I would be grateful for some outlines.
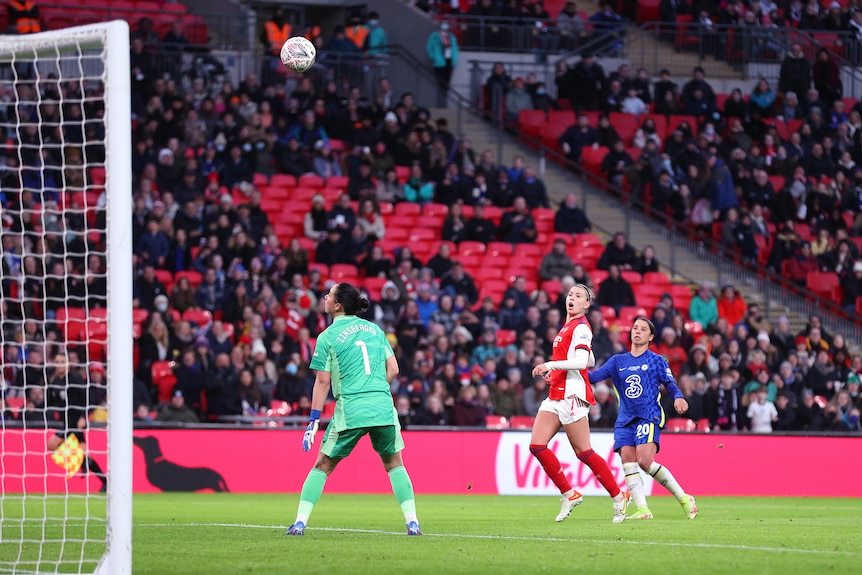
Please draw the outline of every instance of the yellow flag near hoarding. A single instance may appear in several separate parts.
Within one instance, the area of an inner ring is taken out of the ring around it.
[[[55,463],[66,470],[67,478],[74,476],[81,469],[85,456],[84,451],[75,435],[70,435],[52,454],[52,458]]]

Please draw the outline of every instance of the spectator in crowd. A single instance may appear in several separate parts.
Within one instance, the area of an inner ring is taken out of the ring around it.
[[[451,424],[458,426],[466,426],[471,427],[484,426],[486,416],[489,415],[479,403],[477,389],[472,385],[466,385],[461,388],[456,401],[452,409]]]
[[[497,235],[497,227],[492,220],[485,217],[485,205],[479,204],[474,207],[474,212],[473,217],[466,222],[466,239],[472,241],[477,241],[486,244],[496,239]]]
[[[834,103],[840,101],[843,94],[843,86],[839,66],[830,56],[828,50],[820,48],[817,52],[813,66],[811,68],[811,74],[814,86],[826,107],[831,109]]]
[[[191,423],[189,424],[199,423],[199,418],[185,403],[183,392],[178,386],[171,395],[171,401],[159,411],[155,421],[170,423]]]
[[[719,313],[716,299],[711,289],[706,284],[700,284],[694,298],[692,298],[689,311],[689,315],[692,320],[699,323],[705,328],[714,324],[719,319]]]
[[[440,23],[440,31],[431,33],[426,44],[426,53],[434,70],[437,81],[438,91],[437,105],[443,107],[447,105],[448,92],[453,71],[457,65],[459,57],[459,50],[457,38],[450,30],[449,21],[445,20]]]
[[[656,259],[655,248],[651,244],[643,247],[644,248],[635,266],[633,266],[633,271],[636,271],[642,274],[649,272],[659,272],[659,265]]]
[[[519,196],[515,198],[513,208],[505,212],[502,218],[500,229],[500,235],[502,240],[513,244],[534,242],[537,236],[537,231],[535,222],[528,208],[525,198]]]
[[[512,88],[506,93],[505,98],[506,120],[510,122],[518,121],[520,110],[530,110],[534,108],[531,96],[527,91],[525,87],[525,82],[523,78],[519,77],[514,80]]]
[[[597,264],[598,269],[605,270],[609,270],[611,265],[615,265],[621,270],[633,270],[637,264],[638,258],[635,248],[628,243],[626,235],[621,232],[616,232],[611,242],[608,243]]]
[[[548,197],[547,190],[543,181],[536,176],[532,166],[525,166],[523,173],[516,183],[517,193],[526,200],[528,209],[532,210],[538,207],[550,208]]]
[[[578,87],[573,93],[572,105],[577,111],[585,110],[590,111],[598,109],[606,78],[603,67],[597,62],[592,52],[585,52],[573,69],[571,84]]]
[[[609,181],[618,188],[622,188],[626,172],[629,167],[634,165],[634,161],[625,149],[625,142],[619,138],[613,143],[611,151],[602,159],[601,169]]]
[[[843,290],[843,296],[842,305],[848,313],[855,313],[857,298],[862,297],[862,261],[856,261],[853,265],[852,270],[848,270],[841,275],[841,286]]]
[[[411,169],[410,176],[403,188],[405,199],[409,202],[417,203],[421,205],[434,201],[435,188],[434,183],[426,180],[421,166],[418,162],[412,165]]]
[[[564,276],[573,274],[574,270],[574,264],[566,252],[566,243],[561,239],[556,239],[553,245],[552,251],[545,255],[542,260],[540,266],[539,275],[542,280],[561,280]]]
[[[598,145],[599,139],[598,132],[589,125],[589,118],[586,113],[582,112],[578,114],[577,123],[569,127],[560,137],[558,141],[559,145],[563,152],[571,160],[576,162],[580,161],[583,147]]]
[[[601,306],[608,306],[613,308],[618,314],[621,307],[634,306],[636,302],[631,284],[621,276],[619,265],[611,264],[608,269],[609,275],[600,285],[596,298],[597,303]]]
[[[799,285],[805,285],[807,281],[808,273],[819,270],[819,264],[818,260],[812,253],[810,242],[803,242],[797,252],[791,257],[786,260],[786,277]]]
[[[779,76],[779,93],[793,92],[796,94],[807,94],[812,82],[812,66],[809,60],[805,56],[802,46],[798,43],[794,42],[791,46],[791,50],[787,55],[781,65]]]
[[[746,304],[743,298],[732,284],[727,284],[721,287],[721,296],[717,302],[718,313],[719,317],[725,319],[730,326],[734,326],[740,322],[745,316],[746,312]]]
[[[573,193],[569,191],[566,195],[555,216],[555,232],[559,233],[574,234],[586,233],[591,231],[591,224],[586,214],[577,204],[577,196]]]
[[[478,291],[473,280],[464,270],[460,262],[454,261],[449,272],[441,278],[440,287],[441,292],[446,293],[454,297],[461,295],[467,298],[467,302],[474,303],[477,301]]]

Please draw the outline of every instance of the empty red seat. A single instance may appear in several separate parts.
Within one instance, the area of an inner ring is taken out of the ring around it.
[[[182,319],[189,322],[194,323],[202,327],[208,324],[212,321],[212,314],[210,311],[201,309],[188,309],[183,312]]]
[[[177,380],[173,370],[175,363],[171,361],[157,361],[152,364],[151,369],[151,374],[153,383],[159,391],[158,396],[160,403],[166,403],[170,402],[172,392]]]
[[[509,424],[507,418],[503,416],[495,415],[487,415],[486,418],[486,427],[489,429],[505,429],[509,428]]]
[[[807,288],[819,296],[831,300],[833,288],[840,286],[840,281],[838,275],[833,272],[824,272],[814,271],[807,274],[806,284]]]
[[[529,429],[533,427],[534,421],[534,417],[526,415],[521,415],[517,416],[512,416],[509,421],[510,427],[514,429]]]
[[[517,333],[513,330],[507,330],[499,329],[496,333],[496,342],[497,346],[506,348],[505,347],[509,345],[515,344],[517,337]]]
[[[667,420],[666,424],[666,428],[668,431],[681,432],[688,432],[696,430],[696,425],[693,420],[686,418],[672,418]]]
[[[359,274],[359,273],[355,265],[349,264],[332,264],[329,274],[331,278],[339,281],[344,280],[347,278],[356,278]]]

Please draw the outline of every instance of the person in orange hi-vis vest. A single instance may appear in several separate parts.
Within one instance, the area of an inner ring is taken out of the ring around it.
[[[38,6],[34,0],[10,0],[7,6],[9,29],[9,33],[20,34],[30,34],[42,31]]]
[[[287,21],[285,13],[281,7],[275,10],[271,20],[265,22],[260,37],[265,53],[262,64],[261,79],[262,87],[265,88],[278,82],[279,72],[287,72],[284,68],[280,67],[280,52],[284,42],[291,36],[292,27]]]
[[[355,43],[358,49],[364,50],[364,45],[369,32],[368,28],[362,24],[362,20],[359,16],[355,16],[350,19],[350,24],[346,31],[346,36]]]

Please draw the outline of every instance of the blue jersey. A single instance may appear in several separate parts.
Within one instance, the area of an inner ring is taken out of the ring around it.
[[[665,416],[660,403],[660,385],[664,385],[675,399],[684,398],[664,357],[648,350],[636,358],[629,352],[612,356],[602,367],[589,372],[590,381],[595,383],[607,379],[611,380],[620,405],[615,427],[624,427],[639,418],[655,424],[662,428],[666,425]]]

